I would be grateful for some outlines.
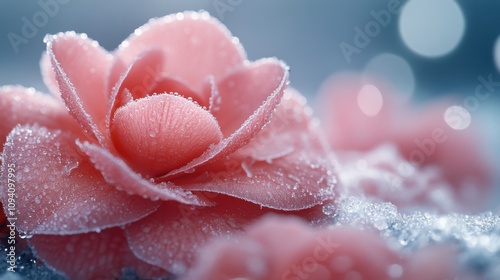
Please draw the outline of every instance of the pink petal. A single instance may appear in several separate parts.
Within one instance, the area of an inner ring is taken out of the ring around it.
[[[152,87],[156,82],[157,76],[161,73],[157,73],[161,68],[163,56],[159,49],[147,49],[134,59],[126,69],[121,60],[117,59],[113,65],[110,75],[109,80],[111,83],[116,77],[117,74],[119,78],[113,88],[110,98],[106,120],[106,126],[108,130],[112,119],[116,110],[120,107],[126,104],[129,100],[127,96],[127,91],[133,99],[136,99],[144,97],[149,93],[148,89]]]
[[[154,200],[172,200],[191,205],[209,205],[190,192],[181,189],[171,183],[162,183],[156,184],[143,178],[129,167],[124,161],[116,157],[107,150],[87,142],[82,143],[77,143],[82,151],[86,153],[108,183],[114,186],[119,190],[123,190],[129,194],[133,194]]]
[[[106,87],[106,80],[107,74],[111,65],[111,56],[94,41],[87,39],[86,35],[77,35],[74,33],[66,33],[47,37],[47,52],[50,58],[55,72],[62,98],[72,114],[80,123],[85,130],[99,141],[102,146],[106,143],[104,136],[105,117],[108,109],[109,94]]]
[[[249,142],[270,120],[285,91],[288,81],[288,67],[283,63],[274,59],[267,59],[254,63],[260,67],[264,68],[273,67],[281,68],[280,82],[276,84],[276,88],[271,92],[267,98],[241,125],[232,135],[222,141],[218,144],[211,147],[204,153],[200,157],[196,158],[186,165],[178,169],[172,171],[160,179],[166,179],[177,174],[192,172],[194,167],[218,160],[235,151]],[[272,76],[269,80],[275,82]]]
[[[38,92],[31,88],[26,88],[19,86],[5,86],[0,88],[0,151],[1,151],[6,138],[10,131],[18,124],[32,124],[36,123],[49,128],[56,128],[78,132],[79,128],[77,123],[68,113],[63,103],[51,96]]]
[[[87,158],[83,156],[75,145],[75,136],[69,133],[44,128],[36,126],[17,126],[8,137],[3,153],[4,163],[4,169],[10,164],[14,164],[15,182],[17,200],[17,226],[19,230],[28,234],[70,234],[101,230],[110,227],[123,225],[139,219],[149,214],[158,207],[158,203],[124,193],[107,184]],[[1,192],[0,197],[1,201],[4,205],[4,210],[8,213],[7,203],[8,197],[6,192]],[[1,178],[2,182],[8,182],[8,175],[6,171]]]
[[[206,208],[199,208],[171,202],[165,203],[153,214],[141,220],[126,227],[126,235],[131,249],[137,257],[148,263],[162,268],[176,274],[183,273],[192,262],[199,248],[211,238],[216,237],[226,238],[241,231],[242,226],[247,224],[257,217],[269,211],[256,205],[221,195],[217,200],[218,206]]]
[[[372,233],[348,227],[338,227],[330,229],[314,230],[298,219],[270,215],[261,219],[247,228],[245,234],[237,242],[220,239],[210,244],[202,250],[196,264],[189,274],[184,279],[235,279],[239,278],[268,280],[273,279],[388,279],[387,266],[398,263],[398,258],[387,246],[382,239]]]
[[[186,175],[174,180],[176,184],[190,190],[216,192],[240,198],[263,206],[281,210],[296,210],[308,208],[327,200],[332,199],[335,195],[333,191],[337,181],[334,167],[328,158],[328,152],[324,145],[322,136],[319,132],[317,126],[312,122],[309,109],[305,106],[304,98],[297,94],[287,91],[281,103],[276,110],[270,123],[261,131],[257,134],[251,142],[226,159],[207,165],[195,173]]]
[[[214,115],[218,121],[224,135],[227,137],[236,131],[269,97],[275,90],[280,88],[286,75],[286,67],[274,59],[263,59],[247,65],[241,66],[217,83],[218,96],[220,104],[217,110],[213,110]],[[212,91],[211,87],[206,87],[205,91]]]
[[[116,228],[111,228],[98,233],[90,233],[64,236],[52,235],[35,235],[29,241],[37,256],[44,261],[47,265],[60,272],[70,279],[118,279],[125,268],[132,268],[141,279],[150,279],[162,276],[166,276],[168,273],[159,268],[147,264],[136,258],[129,248],[123,230]]]
[[[111,133],[113,142],[117,150],[129,163],[136,170],[145,175],[155,176],[164,174],[173,169],[187,164],[190,160],[199,156],[211,145],[218,143],[222,138],[219,126],[211,114],[200,106],[180,96],[169,94],[162,94],[142,98],[121,107],[115,113],[111,126]]]
[[[43,80],[45,84],[49,90],[50,93],[56,97],[60,98],[62,96],[61,95],[56,77],[56,75],[49,56],[47,53],[43,53],[40,62],[40,68]]]
[[[202,94],[204,93],[197,93],[192,89],[182,80],[171,77],[160,77],[155,83],[149,90],[148,92],[155,93],[176,93],[182,96],[182,97],[190,99],[197,103],[201,106],[208,107],[208,103],[209,97]]]
[[[241,45],[220,22],[213,18],[209,17],[208,13],[185,12],[153,20],[136,30],[127,40],[122,43],[116,53],[127,65],[140,53],[146,48],[155,47],[161,48],[165,55],[165,60],[163,72],[166,76],[176,77],[184,81],[196,91],[201,92],[202,86],[208,76],[212,75],[217,79],[221,78],[230,70],[236,66],[241,65],[245,59],[245,54]]]

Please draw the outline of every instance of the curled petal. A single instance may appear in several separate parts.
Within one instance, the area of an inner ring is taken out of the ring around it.
[[[90,233],[65,236],[51,235],[36,235],[29,239],[29,243],[37,256],[53,269],[63,274],[70,279],[118,279],[125,268],[133,269],[136,275],[143,279],[150,279],[162,276],[166,276],[168,273],[161,269],[147,264],[136,258],[129,248],[123,230],[116,228],[111,228],[98,233]]]
[[[108,110],[106,117],[106,126],[109,132],[110,124],[116,110],[125,104],[130,100],[129,95],[133,99],[141,98],[148,94],[148,89],[153,86],[161,68],[163,56],[159,49],[150,48],[144,51],[139,55],[129,64],[128,68],[126,68],[121,60],[117,58],[114,63],[110,74],[109,81],[112,82],[116,78],[118,79],[112,90],[109,103]]]
[[[280,71],[268,71],[274,73],[280,72],[282,74],[272,77],[273,83],[279,78],[281,79],[274,85],[276,86],[262,104],[242,123],[240,127],[229,136],[216,145],[209,147],[200,157],[196,158],[181,168],[174,170],[160,178],[167,181],[169,177],[179,174],[192,172],[193,168],[218,160],[235,151],[246,144],[269,122],[285,91],[288,81],[288,67],[283,63],[274,59],[266,59],[257,62],[248,68],[250,72],[252,67],[268,69],[269,68],[276,68]]]
[[[209,75],[213,75],[218,80],[234,67],[242,64],[245,59],[245,54],[242,47],[239,43],[221,23],[204,12],[199,13],[193,12],[185,12],[153,20],[136,30],[132,36],[122,43],[116,53],[128,65],[144,48],[159,47],[165,55],[165,60],[163,72],[166,76],[176,77],[186,82],[196,91],[201,91],[204,81]]]
[[[218,96],[220,105],[213,113],[220,125],[224,135],[227,137],[239,129],[247,119],[269,98],[270,94],[280,87],[286,74],[286,67],[274,59],[264,59],[245,65],[241,66],[230,73],[217,83]],[[212,85],[205,90],[212,91]]]
[[[142,178],[139,174],[134,171],[122,160],[113,155],[109,151],[88,142],[77,143],[82,151],[88,155],[95,166],[102,174],[107,182],[125,193],[137,195],[154,200],[172,200],[191,205],[202,205],[206,206],[210,204],[203,201],[189,191],[183,190],[171,183],[161,183],[157,184]]]
[[[47,53],[43,53],[40,62],[40,68],[42,76],[44,83],[47,87],[52,95],[60,99],[61,95],[59,88],[54,69],[52,66],[51,60],[48,54]]]
[[[287,92],[274,114],[271,121],[262,131],[258,133],[250,143],[225,159],[205,166],[196,172],[173,180],[176,184],[190,190],[216,192],[244,199],[263,206],[281,210],[296,210],[308,208],[321,203],[334,197],[334,188],[337,184],[337,180],[335,168],[328,157],[328,151],[325,147],[323,137],[318,130],[318,126],[312,120],[308,109],[303,98],[296,93]]]
[[[83,233],[91,231],[99,231],[106,228],[123,225],[142,218],[152,212],[158,207],[159,203],[144,199],[138,196],[133,196],[117,190],[105,182],[100,173],[94,168],[92,164],[78,149],[75,144],[75,136],[69,133],[44,128],[36,126],[18,126],[9,134],[3,153],[4,162],[1,169],[11,171],[2,173],[1,182],[11,182],[15,189],[17,213],[12,213],[7,207],[10,198],[7,191],[2,191],[0,197],[5,213],[18,219],[16,225],[19,230],[28,234],[50,234],[59,235]]]
[[[106,75],[111,64],[111,56],[94,41],[88,40],[86,35],[77,35],[73,33],[66,33],[47,37],[47,53],[51,61],[63,100],[73,116],[78,120],[80,124],[89,135],[95,138],[102,146],[107,146],[105,135],[105,119],[109,95],[106,91]]]

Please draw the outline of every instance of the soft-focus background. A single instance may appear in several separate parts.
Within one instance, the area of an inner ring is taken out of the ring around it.
[[[112,50],[135,29],[151,18],[186,10],[205,10],[224,23],[243,44],[250,60],[273,55],[290,64],[292,85],[313,100],[322,82],[333,73],[346,70],[364,71],[381,75],[394,83],[400,93],[410,96],[416,102],[445,94],[455,94],[462,102],[473,102],[468,105],[474,107],[471,119],[483,127],[484,135],[480,135],[492,159],[500,158],[498,146],[500,139],[500,73],[500,44],[495,44],[500,35],[500,1],[407,0],[354,1],[350,0],[326,1],[283,0],[188,0],[180,1],[152,0],[148,1],[118,0],[99,1],[95,0],[42,0],[24,1],[0,0],[0,85],[19,84],[46,91],[39,73],[38,61],[45,48],[43,41],[44,34],[72,30],[88,34],[90,38],[97,40],[105,49]],[[474,104],[475,88],[480,85],[479,76],[492,79],[491,96]]]

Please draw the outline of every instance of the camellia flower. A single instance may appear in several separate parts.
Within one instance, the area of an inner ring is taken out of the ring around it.
[[[2,182],[6,182],[6,166],[12,163],[16,166],[17,228],[28,240],[36,255],[48,265],[73,279],[117,276],[122,268],[131,267],[142,277],[184,272],[193,260],[198,247],[211,237],[230,235],[264,213],[290,211],[297,215],[310,215],[314,206],[332,198],[336,177],[326,148],[302,96],[288,88],[288,67],[276,58],[248,61],[240,44],[221,24],[205,13],[187,12],[152,20],[137,30],[111,54],[83,34],[63,33],[46,37],[47,51],[41,62],[42,74],[52,96],[18,86],[0,87],[0,137],[6,141],[3,149]],[[7,214],[6,192],[2,190],[0,199]]]

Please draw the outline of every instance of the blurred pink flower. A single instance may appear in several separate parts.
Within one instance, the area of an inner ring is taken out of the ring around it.
[[[298,218],[285,218],[274,215],[269,215],[252,224],[238,240],[218,240],[211,243],[204,248],[190,273],[182,279],[201,279],[214,280],[237,279],[270,280],[281,279],[285,280],[312,279],[320,280],[335,279],[361,279],[365,280],[392,279],[453,279],[455,268],[453,264],[457,257],[453,247],[439,246],[422,250],[408,258],[390,249],[382,238],[372,232],[344,226],[321,229],[313,229]]]
[[[423,201],[421,195],[430,196],[437,187],[442,191],[451,193],[451,199],[472,208],[480,208],[491,186],[492,172],[482,151],[477,127],[474,122],[466,130],[456,130],[446,123],[444,116],[447,108],[459,102],[450,98],[443,98],[416,108],[411,107],[401,96],[397,95],[390,85],[379,79],[346,72],[334,75],[325,81],[320,90],[321,110],[322,122],[330,144],[337,153],[342,166],[349,165],[362,160],[362,165],[369,169],[376,165],[380,165],[376,169],[385,170],[389,177],[399,178],[404,181],[399,191],[385,187],[387,192],[393,192],[391,201],[397,203],[398,197],[403,199],[399,204],[404,204],[404,198],[415,193],[415,185],[419,185],[424,189],[416,190],[421,194],[412,201],[419,203]],[[387,148],[388,154],[373,150],[384,144],[395,145],[396,151]],[[378,155],[370,156],[373,162],[365,162],[366,152]],[[377,179],[365,180],[372,185],[377,184]],[[371,177],[365,172],[360,172],[360,177]],[[363,185],[364,190],[373,189],[371,186]],[[388,186],[392,184],[378,184]]]
[[[324,155],[328,153],[302,96],[288,88],[288,66],[274,58],[248,61],[241,45],[219,22],[204,13],[186,12],[152,20],[138,29],[111,54],[83,34],[64,33],[46,37],[47,51],[41,62],[43,77],[53,96],[43,94],[18,86],[0,88],[0,139],[7,139],[3,148],[3,169],[8,164],[16,165],[17,227],[24,235],[34,235],[28,240],[38,256],[50,266],[72,278],[110,277],[125,267],[134,267],[141,277],[152,277],[167,272],[181,273],[191,262],[199,246],[212,236],[230,235],[252,220],[269,211],[297,211],[313,207],[333,197],[332,189],[336,182],[334,170]],[[1,191],[0,199],[6,211],[6,191]],[[7,173],[3,171],[2,182],[6,182]]]

